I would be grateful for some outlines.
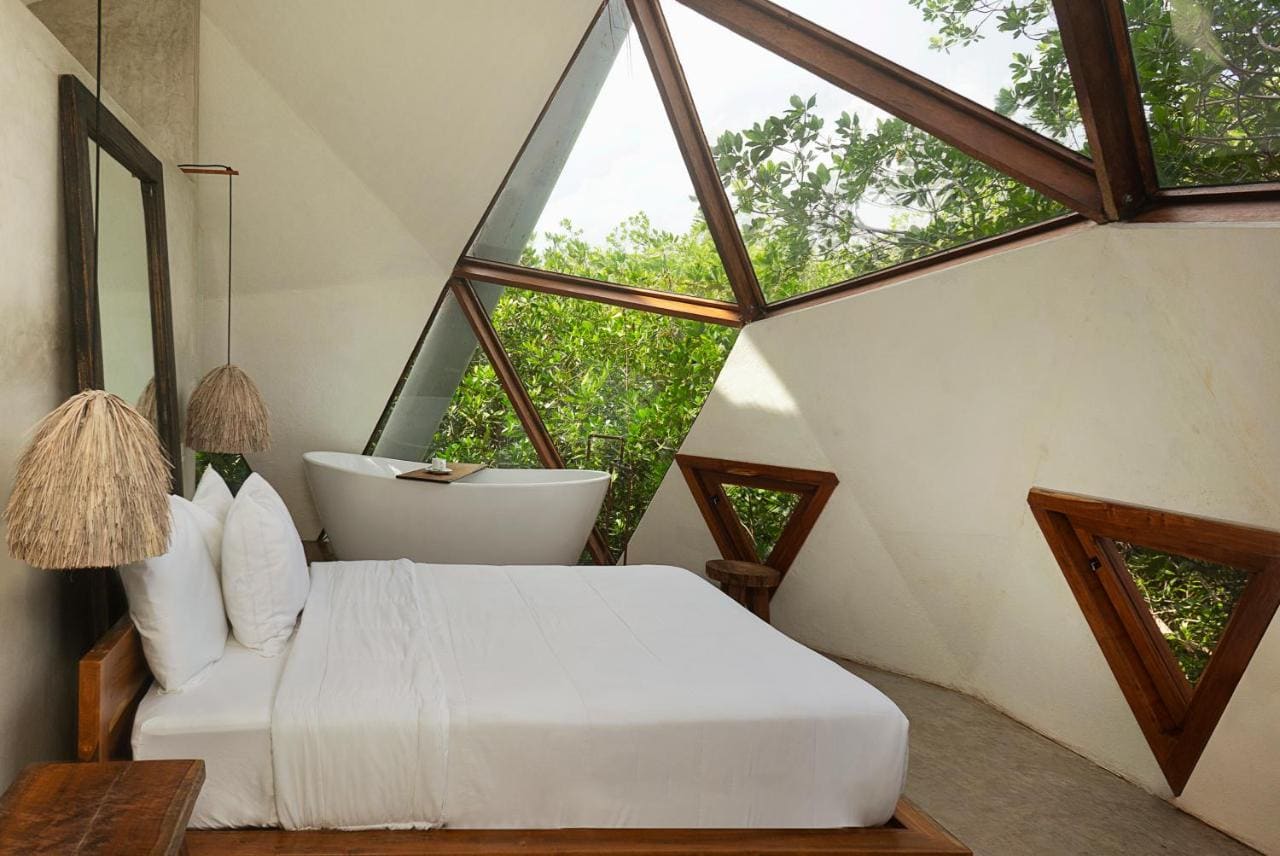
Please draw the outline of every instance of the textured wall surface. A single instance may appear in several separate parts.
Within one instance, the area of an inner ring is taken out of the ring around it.
[[[752,326],[742,335],[683,449],[690,453],[834,470],[842,481],[774,601],[775,624],[813,647],[939,682],[988,700],[1022,721],[1161,795],[1169,790],[1025,503],[1028,488],[1037,485],[1280,528],[1280,320],[1275,271],[1280,269],[1280,226],[1095,227]],[[1178,804],[1252,843],[1280,851],[1280,622],[1268,632]],[[666,477],[631,545],[631,562],[670,562],[697,570],[716,549],[677,471]]]
[[[199,0],[113,0],[104,4],[103,75],[104,86],[149,135],[155,153],[164,160],[189,163],[195,157],[196,145]],[[95,69],[96,41],[96,0],[37,0],[28,7],[89,71]]]
[[[7,499],[17,460],[33,425],[74,391],[59,168],[57,76],[74,72],[93,85],[83,68],[19,0],[0,0],[0,99],[5,115],[0,127],[0,342],[0,493]],[[75,670],[84,628],[82,616],[67,613],[74,602],[67,575],[37,570],[11,560],[0,548],[0,788],[6,787],[18,770],[29,761],[69,757],[74,746]],[[179,385],[184,405],[194,361],[195,310],[195,197],[192,183],[171,167],[166,169],[166,199]],[[108,99],[109,108],[146,142],[149,138],[121,107]]]

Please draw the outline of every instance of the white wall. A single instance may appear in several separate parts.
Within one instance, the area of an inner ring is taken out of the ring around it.
[[[257,382],[272,412],[273,447],[249,462],[279,489],[306,539],[321,529],[307,490],[301,455],[311,449],[362,451],[456,260],[589,21],[595,0],[561,0],[543,5],[502,6],[511,14],[496,15],[493,2],[393,2],[373,16],[346,2],[245,3],[238,0],[213,0],[203,5],[200,50],[199,158],[236,166],[233,359]],[[207,178],[200,184],[202,337],[202,373],[225,360],[226,181]]]
[[[0,103],[5,117],[0,122],[0,339],[0,494],[7,499],[19,454],[30,437],[29,428],[75,390],[63,232],[61,180],[58,151],[57,75],[76,72],[92,87],[86,72],[19,0],[0,0]],[[84,616],[66,613],[70,583],[65,575],[36,570],[13,560],[0,548],[0,788],[6,787],[21,766],[30,761],[70,756],[74,743],[75,665]],[[184,404],[193,357],[194,301],[194,201],[191,183],[168,167],[166,181],[176,352]],[[147,136],[110,100],[109,107],[145,142]]]
[[[775,624],[813,647],[921,677],[983,697],[1035,728],[1161,795],[1168,788],[1025,503],[1026,491],[1035,484],[1280,529],[1280,303],[1275,292],[1280,260],[1280,226],[1117,226],[1092,228],[751,326],[745,331],[683,448],[684,452],[834,470],[842,481],[774,601]],[[1253,844],[1280,851],[1280,629],[1270,629],[1178,804]],[[678,472],[669,473],[631,544],[631,562],[662,561],[698,569],[716,550]]]

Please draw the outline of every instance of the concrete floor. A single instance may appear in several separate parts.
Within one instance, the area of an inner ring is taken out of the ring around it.
[[[906,677],[839,660],[842,665],[880,689],[900,707],[911,721],[910,766],[906,794],[979,856],[1024,856],[1038,854],[1105,856],[1213,856],[1257,853],[1196,819],[970,697]]]

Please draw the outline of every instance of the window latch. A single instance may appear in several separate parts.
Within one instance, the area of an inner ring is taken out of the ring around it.
[[[1092,571],[1097,572],[1101,569],[1102,565],[1101,561],[1096,557],[1090,555],[1088,563],[1089,567]]]

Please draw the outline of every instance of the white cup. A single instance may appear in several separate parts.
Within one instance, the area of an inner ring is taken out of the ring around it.
[[[447,468],[447,463],[445,459],[438,457],[433,457],[430,464],[429,469],[438,472],[444,472]]]

